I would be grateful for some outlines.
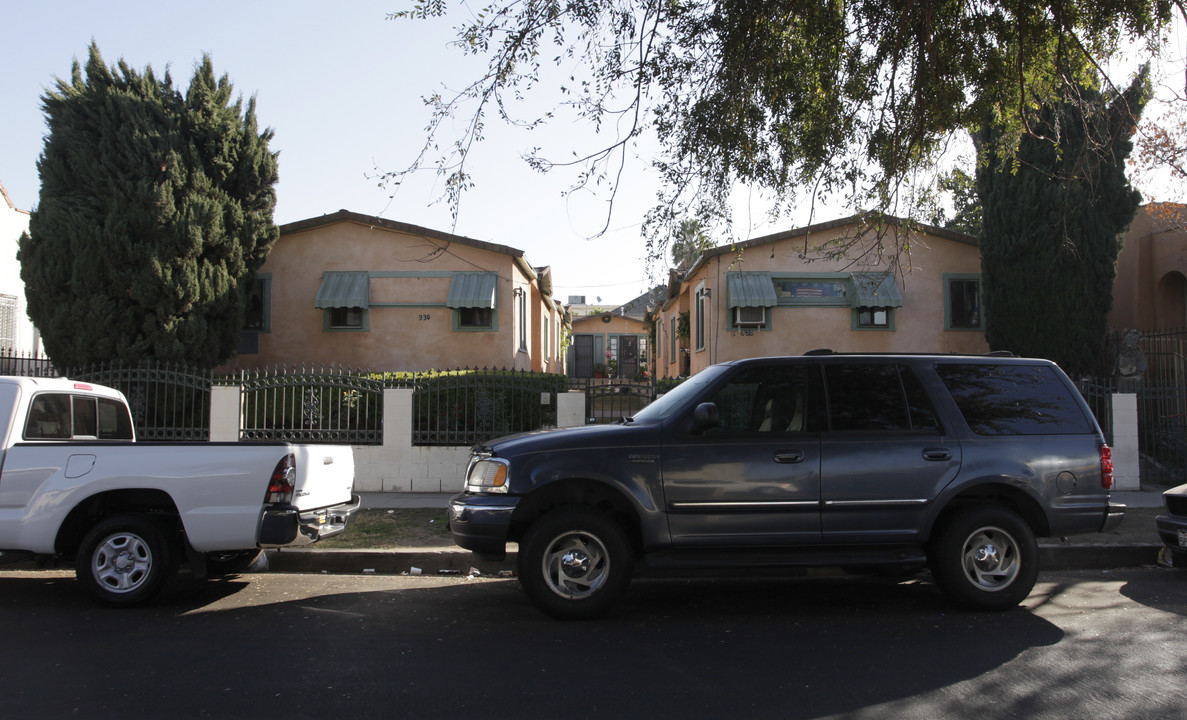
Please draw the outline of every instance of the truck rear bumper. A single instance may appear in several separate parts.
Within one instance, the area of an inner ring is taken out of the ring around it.
[[[282,547],[307,545],[340,533],[348,527],[361,505],[361,498],[353,494],[349,502],[333,506],[303,511],[291,505],[265,507],[261,523],[259,538],[259,547]]]

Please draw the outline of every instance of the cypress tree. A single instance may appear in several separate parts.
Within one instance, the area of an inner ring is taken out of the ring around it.
[[[184,95],[174,88],[169,72],[159,80],[150,67],[140,74],[122,61],[108,68],[92,42],[84,76],[76,59],[69,81],[61,80],[41,98],[49,130],[38,165],[42,188],[18,253],[30,317],[41,331],[47,353],[60,368],[113,360],[133,362],[151,358],[211,368],[234,354],[242,324],[245,290],[279,235],[273,221],[278,156],[267,148],[273,131],[257,129],[254,98],[244,107],[226,76],[216,79],[209,56],[202,58]]]
[[[1120,237],[1132,220],[1142,197],[1125,178],[1125,161],[1132,148],[1131,137],[1149,92],[1144,72],[1124,92],[1107,95],[1082,87],[1080,97],[1040,107],[1030,120],[1030,133],[1023,137],[1014,156],[989,155],[983,159],[977,173],[977,189],[983,212],[981,246],[986,334],[991,349],[1053,359],[1072,375],[1090,372],[1096,367],[1106,336]],[[997,147],[1002,128],[990,121],[975,136],[981,150]]]

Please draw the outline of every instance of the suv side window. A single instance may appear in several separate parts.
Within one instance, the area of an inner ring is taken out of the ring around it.
[[[721,418],[720,425],[711,431],[738,434],[804,432],[818,432],[821,424],[818,419],[821,406],[819,399],[819,367],[814,364],[789,364],[748,369],[731,378],[728,384],[719,389],[709,400],[717,405]]]
[[[826,365],[825,373],[828,391],[830,428],[835,431],[853,430],[916,431],[926,430],[937,431],[939,426],[936,416],[919,381],[909,368],[893,364],[872,364],[836,363]]]
[[[937,372],[973,431],[981,435],[1027,435],[1092,433],[1094,429],[1070,391],[1050,367],[1040,366],[997,364],[945,364],[936,365]]]

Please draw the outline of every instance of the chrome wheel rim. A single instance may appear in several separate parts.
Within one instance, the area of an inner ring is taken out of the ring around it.
[[[152,551],[143,538],[131,533],[117,533],[105,538],[94,551],[91,558],[91,569],[93,577],[106,591],[121,594],[135,591],[145,584],[150,576],[153,563]]]
[[[1021,570],[1021,558],[1018,544],[1009,533],[999,527],[987,526],[976,530],[967,537],[962,549],[962,569],[967,580],[979,589],[991,592],[1002,590],[1012,584]]]
[[[600,539],[588,533],[575,531],[568,531],[559,535],[550,542],[542,560],[542,569],[545,581],[552,592],[565,599],[578,600],[588,597],[597,592],[606,582],[611,565],[608,551]]]

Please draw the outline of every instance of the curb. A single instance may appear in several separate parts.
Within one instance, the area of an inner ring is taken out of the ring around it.
[[[469,551],[459,548],[441,547],[409,550],[361,550],[305,549],[267,550],[267,570],[274,572],[343,574],[378,574],[471,575],[475,569],[482,575],[504,575],[515,571],[517,553],[510,549],[503,561],[482,561],[475,559]],[[1110,569],[1157,565],[1161,544],[1136,544],[1132,545],[1081,545],[1039,546],[1040,571]]]

